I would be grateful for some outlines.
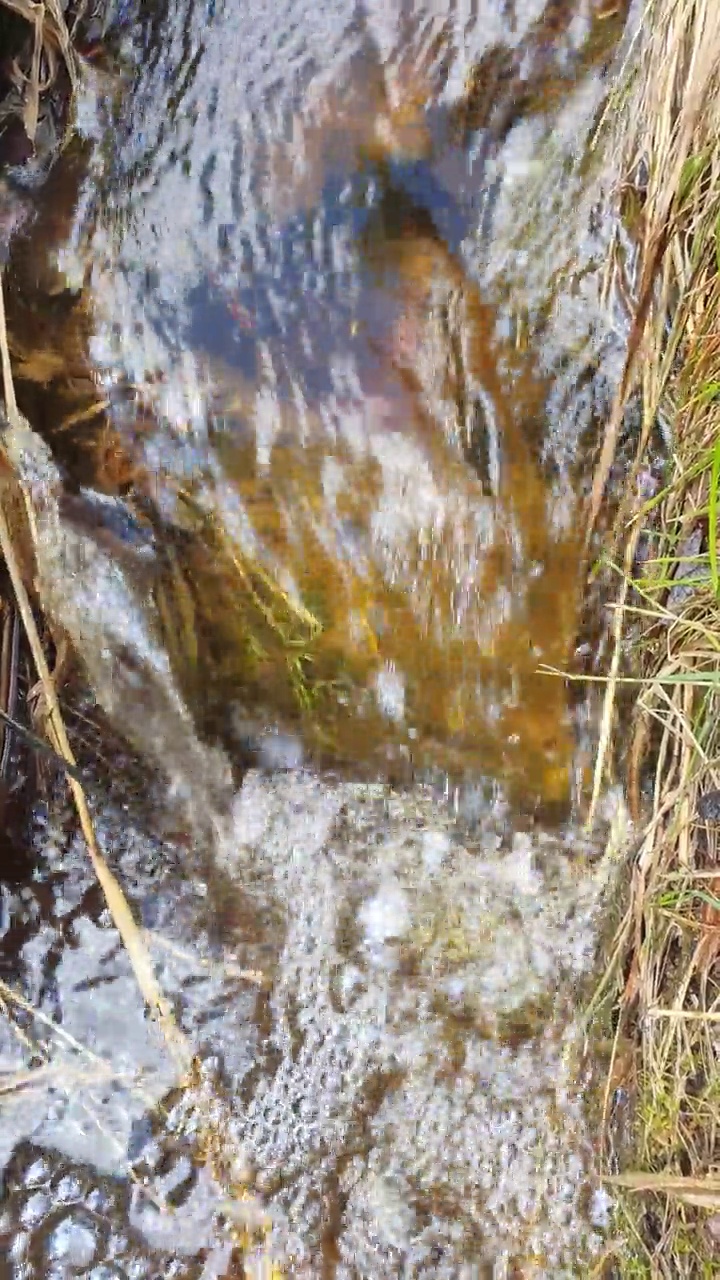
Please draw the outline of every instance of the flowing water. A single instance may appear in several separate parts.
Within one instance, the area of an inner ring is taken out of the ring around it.
[[[582,507],[592,451],[618,377],[623,341],[600,289],[614,228],[607,195],[608,160],[588,145],[606,98],[628,5],[590,0],[370,3],[162,0],[120,8],[107,65],[90,73],[78,106],[78,133],[14,235],[8,279],[8,321],[24,425],[5,432],[6,447],[31,496],[37,588],[46,617],[80,657],[85,690],[71,710],[101,841],[145,930],[161,982],[198,1056],[191,1081],[181,1081],[143,1004],[61,792],[36,803],[27,855],[3,879],[2,1155],[6,1171],[0,1225],[12,1276],[242,1275],[237,1234],[255,1240],[263,1206],[273,1224],[263,1249],[287,1275],[355,1277],[584,1275],[601,1248],[606,1205],[595,1179],[578,1014],[591,982],[601,926],[623,814],[611,796],[596,834],[582,831],[595,724],[590,701],[539,668],[577,666],[583,632]]]

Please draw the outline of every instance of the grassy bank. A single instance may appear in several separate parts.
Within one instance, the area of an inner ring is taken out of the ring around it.
[[[619,575],[623,620],[622,654],[640,681],[626,765],[628,793],[641,832],[624,916],[611,964],[615,1000],[615,1049],[605,1105],[605,1166],[619,1192],[617,1270],[621,1276],[702,1277],[720,1273],[720,822],[720,382],[720,6],[716,0],[646,0],[643,21],[614,99],[611,124],[622,159],[621,201],[630,242],[614,263],[615,282],[634,302],[627,368],[595,493],[599,492],[628,399],[641,396],[643,431],[617,531],[615,562],[626,566]],[[656,489],[637,516],[628,512],[653,463]],[[651,452],[660,425],[670,442],[663,477]],[[626,1144],[618,1143],[619,1112],[631,1115]]]

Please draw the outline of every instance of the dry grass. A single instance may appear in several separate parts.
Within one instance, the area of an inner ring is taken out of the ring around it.
[[[633,635],[636,672],[642,679],[628,758],[630,806],[643,825],[625,913],[613,954],[618,1046],[628,1040],[634,1048],[618,1071],[618,1052],[607,1090],[605,1164],[621,1192],[617,1223],[626,1243],[618,1247],[621,1276],[699,1277],[719,1274],[720,1254],[720,848],[711,793],[720,787],[720,572],[718,542],[720,460],[720,7],[717,0],[647,0],[641,30],[616,98],[612,126],[624,155],[623,206],[635,251],[616,258],[614,270],[637,300],[626,369],[594,487],[591,517],[597,513],[627,398],[639,387],[643,402],[643,431],[617,534],[628,544],[642,528],[650,553],[629,587],[626,573],[621,601],[624,626]],[[659,417],[672,427],[672,447],[665,487],[638,515],[630,506],[653,426]],[[612,1110],[620,1095],[635,1100],[631,1141],[620,1152],[612,1140]]]
[[[18,90],[22,108],[22,117],[28,139],[34,143],[40,115],[42,97],[54,84],[60,65],[65,67],[73,93],[76,89],[78,78],[78,61],[67,25],[60,0],[44,0],[44,4],[31,0],[0,0],[0,6],[26,21],[30,29],[30,35],[25,56],[14,60],[10,68],[11,81]],[[87,6],[80,4],[78,15]]]

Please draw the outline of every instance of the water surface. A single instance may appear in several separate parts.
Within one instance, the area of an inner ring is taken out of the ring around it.
[[[600,301],[602,267],[612,232],[601,159],[587,150],[625,8],[589,4],[289,5],[166,3],[145,5],[118,30],[111,89],[88,88],[78,116],[85,138],[60,164],[34,227],[16,241],[9,303],[20,403],[30,420],[7,444],[35,499],[39,592],[48,615],[79,651],[92,697],[143,763],[101,766],[84,737],[100,836],[149,932],[160,975],[204,1065],[183,1088],[149,1024],[69,816],[56,798],[35,816],[32,880],[5,884],[8,981],[64,1033],[9,1004],[3,1051],[8,1073],[51,1065],[7,1101],[5,1233],[17,1275],[233,1274],[226,1220],[238,1224],[237,1187],[246,1177],[273,1217],[269,1250],[289,1275],[340,1276],[582,1275],[602,1244],[603,1200],[593,1179],[576,1014],[590,980],[606,883],[605,827],[590,841],[579,829],[593,737],[590,705],[538,667],[573,664],[582,622],[582,500],[592,448],[617,376],[622,343]],[[200,1119],[211,1107],[233,1158],[210,1159]]]

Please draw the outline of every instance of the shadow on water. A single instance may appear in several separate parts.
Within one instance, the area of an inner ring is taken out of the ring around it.
[[[124,12],[106,78],[92,78],[79,107],[80,134],[57,164],[13,248],[7,301],[18,401],[32,428],[8,439],[9,454],[36,494],[37,590],[56,639],[66,636],[91,703],[76,707],[80,753],[93,781],[98,828],[151,939],[159,974],[211,1075],[171,1096],[172,1073],[140,1011],[126,962],[100,903],[70,816],[55,793],[34,807],[32,884],[3,883],[8,982],[73,1038],[72,1046],[11,1000],[0,1042],[7,1077],[49,1063],[50,1084],[15,1092],[5,1131],[6,1203],[0,1226],[18,1277],[66,1264],[90,1275],[231,1274],[213,1178],[200,1171],[192,1108],[210,1083],[229,1104],[228,1140],[244,1153],[275,1216],[274,1250],[298,1276],[569,1275],[600,1247],[603,1204],[593,1183],[573,1017],[591,973],[606,874],[602,835],[592,842],[579,829],[593,737],[590,703],[538,667],[571,667],[582,622],[581,517],[587,459],[614,384],[621,344],[600,304],[600,272],[612,231],[599,175],[581,163],[625,17],[624,3],[486,4],[482,16],[453,7],[289,3],[281,14],[186,0]]]

